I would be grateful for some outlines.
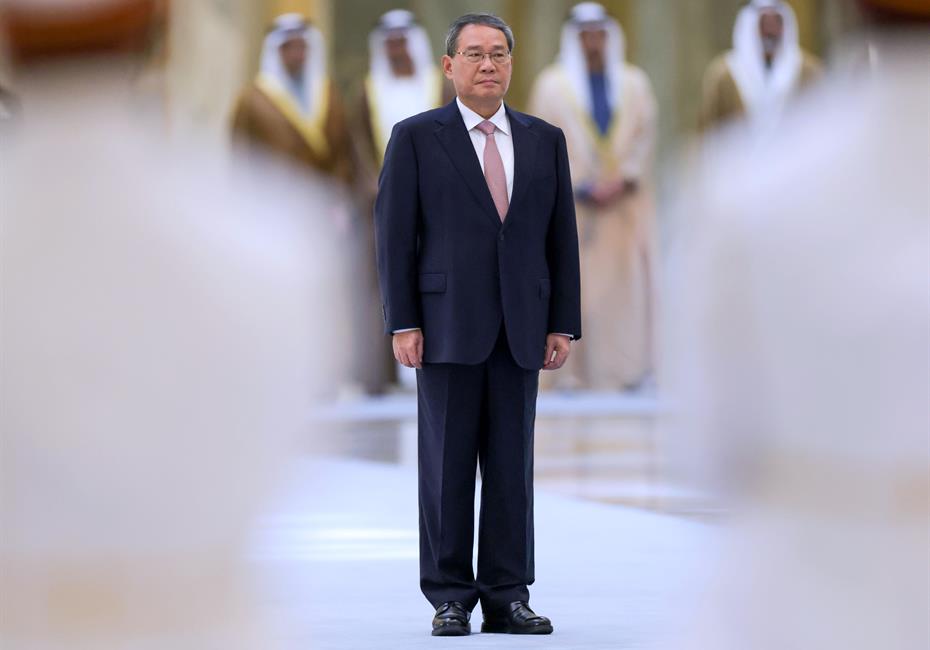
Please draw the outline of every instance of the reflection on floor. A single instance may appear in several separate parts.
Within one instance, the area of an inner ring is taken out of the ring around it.
[[[410,465],[337,458],[294,460],[289,468],[274,506],[260,521],[250,555],[261,579],[262,607],[272,624],[268,648],[414,650],[457,642],[429,636],[432,609],[418,591],[416,473]],[[536,490],[536,584],[531,589],[533,607],[553,619],[556,632],[550,637],[529,639],[478,633],[466,641],[470,648],[510,648],[530,644],[535,648],[652,648],[663,639],[674,638],[696,599],[693,589],[705,579],[706,555],[717,536],[716,528],[694,520],[569,498],[544,490]],[[480,609],[472,616],[475,633],[480,627]]]
[[[659,512],[711,518],[718,514],[712,503],[702,494],[673,480],[663,467],[657,446],[657,417],[659,406],[654,397],[611,393],[542,393],[539,399],[535,447],[536,488],[606,503],[627,505]],[[311,441],[311,450],[315,452],[416,467],[416,402],[413,394],[400,395],[341,403],[314,413],[315,421],[337,431],[337,436],[320,436]]]
[[[556,632],[551,637],[530,639],[476,633],[466,642],[473,648],[513,647],[527,643],[544,648],[655,648],[662,639],[674,638],[698,597],[695,590],[706,578],[707,555],[719,531],[702,520],[711,510],[706,499],[670,482],[657,456],[655,399],[608,394],[547,394],[539,399],[536,438],[536,583],[531,590],[533,607],[553,619]],[[315,412],[306,457],[293,461],[275,505],[260,521],[251,554],[262,580],[265,608],[277,624],[277,647],[416,650],[450,642],[429,636],[432,609],[419,592],[416,480],[416,403],[413,394],[338,404]],[[480,629],[480,607],[473,616],[473,630]]]

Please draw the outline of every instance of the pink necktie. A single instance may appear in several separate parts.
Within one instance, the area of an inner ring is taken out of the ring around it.
[[[496,126],[486,119],[475,127],[486,135],[486,142],[483,155],[484,165],[484,173],[492,198],[502,222],[506,215],[509,203],[506,177],[502,159],[493,136]]]

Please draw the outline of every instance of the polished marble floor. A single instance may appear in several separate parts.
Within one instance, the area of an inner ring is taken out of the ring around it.
[[[418,590],[415,398],[408,393],[339,404],[315,411],[304,455],[291,461],[275,501],[258,524],[250,556],[261,578],[263,598],[275,622],[281,648],[388,649],[408,650],[464,645],[475,648],[522,647],[571,648],[654,648],[677,633],[697,586],[705,583],[705,556],[720,533],[708,515],[713,509],[699,494],[671,482],[662,468],[656,445],[657,402],[651,397],[608,394],[543,394],[539,400],[536,440],[536,584],[531,590],[533,607],[553,619],[556,631],[550,638],[530,638],[476,634],[467,639],[437,639],[428,635],[432,610]],[[480,607],[473,619],[475,633],[480,627]]]
[[[459,645],[471,648],[652,648],[676,634],[692,599],[688,594],[705,580],[703,559],[718,533],[714,526],[691,519],[568,497],[543,489],[536,492],[536,584],[531,589],[533,607],[554,620],[555,632],[551,637],[526,638],[477,633],[480,626],[480,607],[473,616],[473,635],[467,639],[437,639],[428,634],[432,610],[418,590],[416,476],[410,467],[367,460],[327,458],[293,461],[274,507],[260,519],[250,556],[260,578],[264,609],[275,623],[275,648],[383,649],[411,650]]]

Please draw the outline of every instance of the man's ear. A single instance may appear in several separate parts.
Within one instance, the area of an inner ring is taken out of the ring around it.
[[[441,62],[443,73],[446,78],[452,80],[452,58],[447,55],[443,55]]]

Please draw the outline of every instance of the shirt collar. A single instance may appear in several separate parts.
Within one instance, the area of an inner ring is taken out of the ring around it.
[[[466,127],[467,132],[473,129],[485,119],[462,103],[463,102],[456,96],[456,102]],[[510,135],[510,128],[509,121],[506,114],[506,109],[503,102],[498,110],[489,120],[500,130],[506,135]]]

